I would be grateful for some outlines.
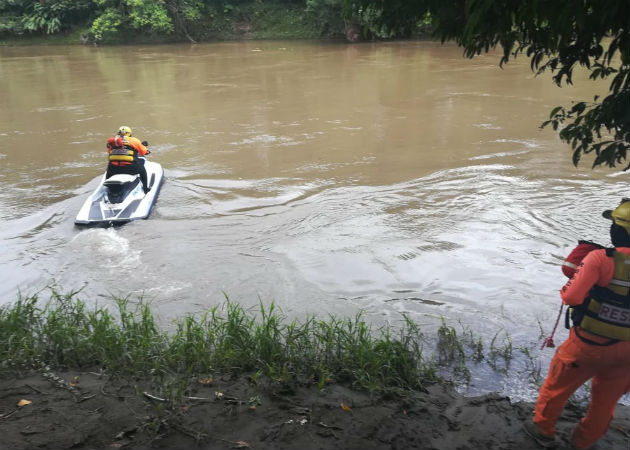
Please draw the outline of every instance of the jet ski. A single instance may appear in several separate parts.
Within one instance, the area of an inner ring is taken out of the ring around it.
[[[163,168],[160,164],[152,161],[146,161],[144,165],[147,173],[148,186],[150,189],[145,195],[139,175],[116,174],[107,179],[103,176],[99,185],[84,203],[75,219],[75,224],[81,226],[107,226],[120,225],[135,220],[148,218],[156,201],[164,176]]]

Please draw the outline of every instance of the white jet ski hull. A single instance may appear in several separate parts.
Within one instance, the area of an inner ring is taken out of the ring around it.
[[[164,176],[162,165],[152,161],[146,161],[145,166],[150,191],[145,194],[138,175],[115,175],[106,180],[104,175],[96,189],[84,203],[76,217],[75,224],[82,226],[103,226],[120,225],[135,220],[148,218],[152,210],[162,184]]]

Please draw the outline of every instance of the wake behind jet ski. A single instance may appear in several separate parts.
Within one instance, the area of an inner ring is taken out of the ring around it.
[[[147,148],[149,143],[140,141],[132,135],[131,128],[122,125],[115,136],[108,139],[107,143],[108,155],[108,168],[99,186],[84,204],[75,220],[76,225],[93,225],[106,226],[120,224],[139,219],[144,219],[148,217],[152,209],[163,180],[163,169],[159,163],[146,161],[145,156],[151,153]]]

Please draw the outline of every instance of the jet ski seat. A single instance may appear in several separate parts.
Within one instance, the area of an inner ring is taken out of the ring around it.
[[[112,186],[119,185],[132,182],[138,178],[138,175],[120,174],[116,174],[105,180],[103,184],[106,186]]]

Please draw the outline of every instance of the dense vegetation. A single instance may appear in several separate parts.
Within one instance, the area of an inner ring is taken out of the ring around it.
[[[54,35],[75,32],[86,42],[115,43],[132,42],[140,40],[165,41],[198,41],[216,39],[229,39],[244,36],[255,38],[293,38],[342,36],[350,26],[367,35],[379,37],[390,37],[394,35],[376,25],[377,11],[372,9],[360,10],[347,5],[343,0],[90,0],[0,0],[0,34],[7,36]]]

